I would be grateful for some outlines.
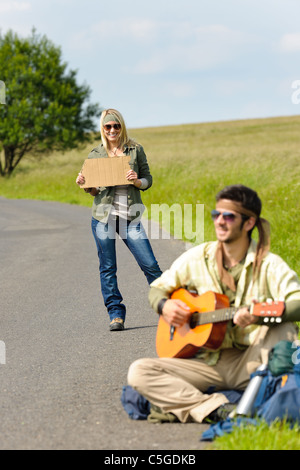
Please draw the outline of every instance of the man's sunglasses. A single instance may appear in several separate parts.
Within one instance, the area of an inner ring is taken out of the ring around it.
[[[214,221],[217,220],[221,214],[225,222],[233,222],[237,216],[237,215],[230,212],[224,211],[223,213],[217,210],[212,210],[211,212],[211,216]]]
[[[108,131],[112,129],[110,128],[114,128],[116,130],[120,130],[121,128],[121,124],[117,123],[115,124],[108,124],[104,125],[104,129]]]

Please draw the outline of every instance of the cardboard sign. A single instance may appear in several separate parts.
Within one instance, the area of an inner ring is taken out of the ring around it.
[[[126,174],[130,169],[129,160],[130,162],[130,156],[120,156],[122,157],[102,158],[97,158],[85,159],[81,172],[85,178],[85,184],[80,186],[82,188],[89,188],[94,187],[123,185],[134,184],[126,179]]]

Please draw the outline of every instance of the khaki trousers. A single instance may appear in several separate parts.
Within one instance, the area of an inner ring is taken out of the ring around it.
[[[297,331],[294,325],[290,323],[285,323],[272,327],[262,326],[259,331],[254,344],[250,346],[244,351],[234,348],[222,350],[216,366],[209,366],[204,361],[196,359],[164,358],[146,358],[135,361],[130,367],[128,373],[128,384],[134,388],[151,403],[159,407],[165,413],[173,413],[182,422],[194,421],[200,423],[214,410],[228,401],[226,397],[217,391],[228,389],[244,390],[249,382],[250,374],[256,370],[261,364],[266,364],[268,360],[268,354],[274,345],[281,340],[293,341],[297,339]],[[217,393],[209,394],[204,393],[212,385]]]

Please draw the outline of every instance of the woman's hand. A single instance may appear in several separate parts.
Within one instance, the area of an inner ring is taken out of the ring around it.
[[[80,173],[79,173],[76,179],[76,184],[81,185],[83,185],[85,182],[85,177]]]
[[[131,169],[126,173],[126,177],[128,180],[133,182],[134,186],[139,187],[141,186],[141,182],[138,178],[138,177],[137,173],[133,170]]]
[[[84,188],[84,191],[92,196],[96,196],[99,192],[100,191],[96,188]],[[85,177],[80,173],[79,173],[76,179],[76,184],[78,184],[80,186],[84,184],[85,182]]]

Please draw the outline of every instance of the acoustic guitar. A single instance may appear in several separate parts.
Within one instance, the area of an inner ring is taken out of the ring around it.
[[[184,288],[180,288],[171,295],[171,299],[180,299],[190,308],[191,314],[188,322],[179,328],[174,328],[167,323],[162,315],[160,316],[157,330],[156,341],[156,350],[159,357],[169,357],[186,358],[194,356],[200,347],[212,350],[217,350],[223,342],[226,331],[228,321],[232,319],[236,312],[242,307],[230,307],[229,298],[225,295],[209,291],[201,295],[191,293]],[[284,312],[285,306],[284,302],[280,301],[265,301],[267,302],[252,304],[249,308],[250,313],[260,317],[264,317],[264,322],[281,322],[281,316]]]

